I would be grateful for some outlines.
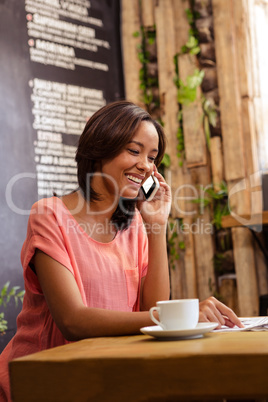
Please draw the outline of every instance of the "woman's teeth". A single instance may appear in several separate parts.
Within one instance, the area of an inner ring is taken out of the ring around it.
[[[129,175],[127,175],[127,178],[132,181],[139,184],[142,182],[142,179],[140,179],[136,177]]]

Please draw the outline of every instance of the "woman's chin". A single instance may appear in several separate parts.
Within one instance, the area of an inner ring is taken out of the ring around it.
[[[132,193],[128,192],[124,193],[121,195],[121,198],[128,200],[136,200],[138,198],[139,194],[139,192],[135,191],[137,192],[130,192]]]

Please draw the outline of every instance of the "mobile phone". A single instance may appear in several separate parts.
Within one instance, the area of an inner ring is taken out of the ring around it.
[[[154,196],[158,190],[160,186],[159,182],[157,179],[157,178],[152,175],[151,175],[143,184],[141,187],[142,190],[146,200],[148,201],[152,200]]]

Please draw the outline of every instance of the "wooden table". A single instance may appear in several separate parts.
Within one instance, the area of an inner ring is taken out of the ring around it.
[[[10,365],[12,391],[14,402],[21,401],[55,402],[68,401],[128,402],[149,401],[153,402],[186,400],[208,398],[240,398],[244,401],[250,398],[263,398],[268,396],[268,332],[230,332],[228,333],[209,333],[198,339],[160,341],[145,335],[89,339],[44,351],[12,361]]]

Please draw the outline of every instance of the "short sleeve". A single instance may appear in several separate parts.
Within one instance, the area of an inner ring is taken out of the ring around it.
[[[60,212],[58,207],[56,210],[49,204],[49,200],[41,200],[34,204],[31,210],[28,222],[27,234],[26,239],[23,245],[21,255],[21,260],[25,274],[27,275],[27,270],[30,270],[29,264],[35,253],[36,248],[40,250],[63,265],[73,273],[73,270],[68,253],[66,248],[65,235],[62,224],[62,214],[64,214],[64,208]]]

